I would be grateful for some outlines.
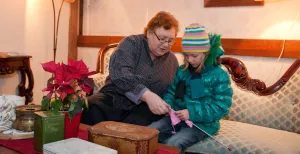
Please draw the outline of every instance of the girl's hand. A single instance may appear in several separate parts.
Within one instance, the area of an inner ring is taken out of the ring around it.
[[[184,121],[189,119],[189,113],[187,109],[182,110],[176,111],[175,110],[175,114],[179,119]]]

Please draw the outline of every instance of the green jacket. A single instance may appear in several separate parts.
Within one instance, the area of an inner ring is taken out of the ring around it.
[[[190,120],[199,127],[205,131],[210,134],[215,134],[219,130],[220,126],[219,120],[221,119],[229,113],[229,109],[232,104],[232,89],[230,85],[230,79],[228,73],[219,66],[213,62],[209,63],[205,63],[205,68],[199,73],[194,73],[191,69],[183,70],[183,66],[180,66],[177,71],[176,75],[174,79],[163,98],[165,102],[169,104],[175,111],[179,110],[188,109],[189,113]],[[216,53],[214,59],[218,56],[222,55],[224,51],[218,46],[215,51]],[[181,92],[181,96],[179,96],[180,92],[180,89],[184,89],[184,92]]]
[[[169,104],[175,111],[179,110],[188,109],[189,113],[190,120],[199,127],[205,131],[210,134],[214,134],[218,131],[220,127],[219,120],[221,119],[229,113],[229,109],[232,104],[232,89],[230,85],[230,80],[227,72],[225,72],[222,68],[218,67],[211,66],[201,71],[201,76],[197,78],[201,80],[200,84],[191,86],[191,82],[192,74],[189,69],[184,71],[182,65],[178,70],[174,79],[163,98],[164,98],[165,102]],[[183,98],[176,98],[175,94],[178,83],[184,80],[185,90]],[[192,98],[192,94],[191,90],[195,87],[199,87],[195,91],[202,93],[200,97],[196,98]]]

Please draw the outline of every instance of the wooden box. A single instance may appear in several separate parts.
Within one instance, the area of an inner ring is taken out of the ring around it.
[[[37,151],[42,151],[43,149],[43,145],[45,144],[65,139],[64,138],[64,114],[63,114],[59,112],[43,111],[39,111],[41,112],[35,112],[34,132],[34,149]]]
[[[159,131],[150,127],[140,126],[129,124],[117,122],[109,121],[104,121],[106,122],[101,122],[93,126],[88,129],[89,134],[88,139],[92,142],[104,146],[117,150],[119,154],[154,154],[157,152],[158,144],[158,137]]]

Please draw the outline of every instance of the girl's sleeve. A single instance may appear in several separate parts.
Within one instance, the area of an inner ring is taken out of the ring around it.
[[[173,82],[171,83],[163,97],[163,100],[168,104],[172,107],[170,108],[174,108],[175,96],[176,88],[179,82],[180,76],[180,71],[181,67],[179,67],[174,78]]]
[[[232,89],[230,85],[230,79],[227,72],[223,71],[219,74],[221,75],[215,75],[216,79],[213,79],[213,83],[211,84],[213,89],[212,96],[207,98],[204,98],[199,101],[195,101],[194,103],[190,103],[187,107],[190,115],[190,120],[198,122],[209,122],[216,121],[221,119],[229,113],[229,109],[232,104],[232,93],[233,95]]]

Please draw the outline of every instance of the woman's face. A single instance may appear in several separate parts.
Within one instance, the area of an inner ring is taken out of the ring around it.
[[[204,57],[203,59],[204,54],[202,53],[184,53],[184,55],[183,53],[184,57],[189,64],[195,68],[197,68],[202,62],[203,64],[203,61]]]
[[[165,54],[170,51],[171,46],[175,43],[175,32],[176,34],[175,28],[172,28],[168,30],[166,30],[162,27],[158,28],[154,29],[156,30],[149,30],[147,33],[148,38],[148,42],[151,54],[157,57],[161,56]]]

